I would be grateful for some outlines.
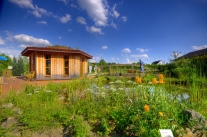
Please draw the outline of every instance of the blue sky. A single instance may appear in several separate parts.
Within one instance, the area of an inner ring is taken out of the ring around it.
[[[0,53],[5,53],[11,57],[20,55],[21,51],[28,46],[33,46],[62,45],[74,48],[78,47],[79,49],[88,53],[94,57],[90,62],[99,62],[102,57],[107,62],[114,62],[119,64],[136,62],[140,59],[146,63],[150,63],[157,60],[162,60],[167,63],[172,57],[172,51],[179,51],[183,55],[189,52],[205,48],[207,48],[207,0],[0,0]]]

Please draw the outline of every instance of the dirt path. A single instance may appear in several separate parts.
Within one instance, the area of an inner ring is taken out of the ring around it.
[[[5,95],[10,91],[14,91],[18,92],[25,88],[26,84],[36,85],[41,86],[45,85],[51,82],[58,83],[62,82],[66,82],[70,80],[60,80],[44,81],[28,81],[22,77],[12,77],[10,78],[4,78],[1,87],[2,85],[2,91],[0,95],[0,96],[4,96]]]

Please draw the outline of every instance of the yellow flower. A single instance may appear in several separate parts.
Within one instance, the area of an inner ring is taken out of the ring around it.
[[[156,78],[153,78],[152,80],[152,84],[156,84],[157,82]]]
[[[144,105],[144,109],[146,112],[150,110],[149,105]]]
[[[136,82],[141,84],[142,83],[142,79],[140,77],[136,77]]]
[[[164,115],[161,111],[160,113],[159,111],[158,116],[163,117]]]

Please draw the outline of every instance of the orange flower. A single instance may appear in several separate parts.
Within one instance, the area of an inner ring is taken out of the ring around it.
[[[159,79],[163,79],[164,78],[163,74],[159,74]]]
[[[159,79],[159,83],[162,84],[166,83],[164,82],[163,79]]]
[[[152,80],[152,84],[156,84],[157,82],[156,78],[153,78]]]
[[[144,109],[146,112],[150,110],[149,105],[144,105]]]
[[[140,77],[136,77],[136,82],[141,84],[142,83],[142,79]]]
[[[164,115],[161,111],[160,113],[159,111],[158,116],[163,117]]]

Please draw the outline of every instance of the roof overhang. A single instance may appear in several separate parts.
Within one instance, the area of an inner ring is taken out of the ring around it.
[[[28,56],[33,52],[37,52],[35,51],[40,52],[45,52],[58,53],[62,53],[75,54],[79,54],[87,58],[87,59],[91,59],[94,57],[80,50],[68,49],[53,48],[51,47],[28,47],[24,49],[21,53],[22,56]]]

